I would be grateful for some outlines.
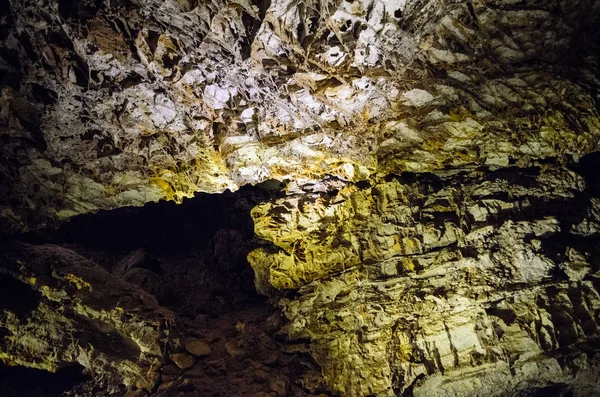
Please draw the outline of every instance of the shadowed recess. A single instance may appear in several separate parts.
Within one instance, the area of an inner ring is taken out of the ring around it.
[[[71,365],[60,369],[55,373],[24,367],[8,367],[0,363],[0,395],[6,397],[57,397],[62,396],[64,392],[71,390],[76,386],[92,378],[83,373],[84,367],[77,365]]]
[[[41,294],[34,290],[24,283],[14,278],[7,274],[0,273],[0,310],[6,309],[12,312],[22,319],[36,309],[41,299]]]

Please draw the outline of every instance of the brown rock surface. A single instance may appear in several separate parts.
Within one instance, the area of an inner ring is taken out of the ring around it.
[[[170,358],[178,367],[185,370],[191,368],[194,364],[195,360],[193,356],[185,352],[180,352],[182,353],[176,353],[171,355]]]
[[[210,355],[212,352],[210,346],[206,343],[194,338],[190,338],[185,341],[185,348],[188,352],[197,357],[202,357]]]

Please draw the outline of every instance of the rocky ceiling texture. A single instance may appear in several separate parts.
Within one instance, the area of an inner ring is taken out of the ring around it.
[[[28,241],[3,244],[0,274],[16,293],[28,295],[26,307],[0,306],[0,359],[6,364],[56,371],[77,363],[91,378],[67,392],[73,395],[156,395],[351,396],[600,395],[600,188],[596,175],[600,162],[600,2],[593,0],[306,0],[213,0],[11,0],[0,3],[0,228],[5,238]],[[186,246],[156,248],[156,242],[174,238],[157,224],[136,231],[159,237],[144,242],[157,252],[134,250],[110,254],[81,241],[69,246],[64,240],[23,237],[22,232],[44,233],[78,215],[165,200],[184,204],[200,193],[218,193],[222,204],[206,201],[205,213],[181,217],[171,230],[203,236]],[[224,293],[217,310],[211,303],[223,291],[233,291],[250,279],[265,301],[248,292]],[[231,320],[246,298],[256,305],[237,314],[244,322]],[[197,228],[216,214],[211,234]],[[145,255],[160,257],[151,267]]]

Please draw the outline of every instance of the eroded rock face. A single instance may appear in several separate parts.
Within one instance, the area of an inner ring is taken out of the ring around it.
[[[584,193],[585,181],[573,171],[550,168],[544,171],[509,169],[493,172],[478,170],[451,172],[439,175],[393,177],[372,186],[349,186],[334,194],[315,194],[283,198],[254,208],[256,234],[274,243],[277,249],[259,249],[248,255],[257,275],[257,289],[269,294],[275,289],[299,289],[295,299],[282,298],[279,302],[290,321],[283,329],[292,339],[310,339],[312,353],[321,366],[329,387],[348,396],[402,393],[425,396],[513,395],[554,383],[569,384],[575,395],[596,395],[599,391],[598,319],[600,307],[600,296],[597,289],[599,200]]]
[[[599,125],[597,107],[597,30],[599,6],[595,0],[540,2],[383,0],[347,1],[161,1],[71,2],[67,0],[12,0],[2,6],[2,89],[1,93],[2,157],[1,217],[4,229],[20,230],[66,219],[80,213],[165,199],[179,201],[198,192],[220,192],[271,178],[306,185],[328,176],[354,182],[393,172],[420,172],[473,163],[503,166],[513,163],[527,165],[531,158],[586,154],[597,149]]]
[[[26,366],[53,372],[74,362],[84,367],[95,377],[98,385],[103,386],[108,393],[117,391],[120,385],[151,391],[158,380],[158,370],[163,361],[161,345],[168,342],[170,321],[174,320],[174,314],[167,309],[158,305],[156,298],[137,287],[112,276],[98,265],[85,259],[74,252],[57,246],[34,246],[18,244],[11,246],[3,246],[3,262],[0,273],[4,277],[12,277],[14,283],[22,283],[37,292],[38,301],[33,301],[28,311],[22,312],[15,309],[23,297],[22,293],[3,297],[9,309],[1,312],[0,327],[3,331],[0,359],[6,364]]]
[[[331,392],[349,396],[385,395],[458,396],[569,392],[583,396],[600,394],[598,345],[600,297],[597,288],[600,192],[578,160],[600,148],[599,102],[600,2],[593,0],[520,1],[364,0],[232,0],[106,0],[11,0],[0,5],[0,232],[6,234],[56,225],[79,214],[163,200],[181,202],[199,192],[218,193],[269,180],[285,182],[277,197],[256,196],[240,204],[253,216],[257,241],[242,230],[248,219],[232,220],[192,250],[156,259],[150,249],[136,246],[121,256],[82,249],[83,257],[62,246],[9,244],[2,255],[0,283],[18,282],[15,293],[30,297],[23,306],[0,305],[0,360],[50,371],[78,362],[93,376],[86,394],[172,395],[205,393],[266,396],[308,396]],[[232,279],[248,273],[234,271],[249,248],[256,289],[278,304],[288,320],[284,325],[268,310],[243,314],[246,321],[218,317],[225,308],[243,304],[245,290],[225,302]],[[153,242],[167,238],[168,229]]]

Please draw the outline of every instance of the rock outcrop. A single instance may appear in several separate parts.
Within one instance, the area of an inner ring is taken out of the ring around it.
[[[11,0],[0,3],[0,233],[22,242],[0,243],[0,326],[0,359],[3,363],[54,371],[73,364],[82,365],[91,379],[71,392],[77,395],[203,395],[308,396],[338,393],[343,396],[600,395],[600,261],[600,189],[595,177],[600,147],[600,2],[593,0],[81,0]],[[31,230],[42,234],[80,214],[163,201],[182,202],[200,192],[220,194],[223,202],[191,216],[164,216],[162,231],[139,228],[136,232],[155,236],[118,253],[99,252],[80,240],[47,244]],[[251,278],[245,256],[253,269],[256,289],[268,302],[248,292]],[[232,193],[245,186],[259,184],[268,192]],[[161,245],[180,227],[182,244]],[[255,236],[247,229],[252,215]]]
[[[167,309],[159,306],[155,298],[138,287],[113,277],[101,267],[69,250],[56,246],[33,246],[20,244],[12,247],[4,246],[0,274],[3,278],[5,291],[3,306],[7,306],[0,317],[0,328],[3,332],[3,342],[0,348],[0,359],[9,366],[20,365],[54,372],[62,367],[76,363],[86,368],[89,373],[96,376],[97,386],[104,386],[109,393],[116,391],[115,387],[121,384],[151,391],[158,380],[157,370],[162,362],[161,343],[167,343],[169,336],[168,328],[175,315]],[[26,308],[23,302],[27,296],[22,293],[11,296],[7,293],[15,282],[19,288],[31,289],[28,293],[32,298]]]
[[[310,339],[312,353],[322,367],[329,386],[343,395],[358,396],[412,392],[416,396],[518,395],[532,388],[555,383],[570,385],[575,395],[597,395],[600,391],[600,356],[598,352],[600,298],[598,291],[600,200],[584,193],[585,181],[575,172],[551,168],[544,170],[459,171],[438,175],[392,177],[371,186],[349,186],[333,194],[318,193],[284,198],[257,207],[253,212],[257,234],[278,247],[254,250],[248,257],[256,272],[257,290],[299,289],[295,299],[281,298],[279,302],[290,321],[283,330],[293,339]]]

